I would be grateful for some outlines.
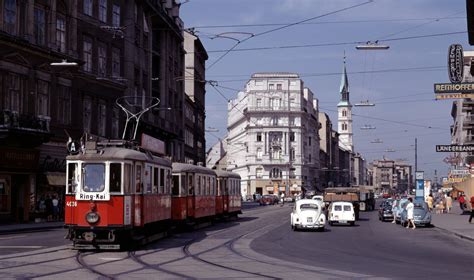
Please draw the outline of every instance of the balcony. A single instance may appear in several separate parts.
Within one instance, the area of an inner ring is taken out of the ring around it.
[[[14,112],[7,110],[5,110],[0,113],[0,129],[11,129],[29,131],[43,133],[50,133],[50,128],[49,126],[50,122],[50,117],[42,116],[25,115],[21,115],[16,112]]]

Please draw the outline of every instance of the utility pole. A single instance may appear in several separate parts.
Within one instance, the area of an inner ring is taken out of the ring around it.
[[[418,171],[417,168],[417,138],[415,138],[415,172]]]

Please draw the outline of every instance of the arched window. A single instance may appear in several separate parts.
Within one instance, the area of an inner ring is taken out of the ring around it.
[[[345,117],[347,116],[347,111],[346,110],[342,110],[342,116]]]

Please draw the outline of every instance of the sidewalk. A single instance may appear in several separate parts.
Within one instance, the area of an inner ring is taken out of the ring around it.
[[[432,224],[437,228],[455,235],[461,238],[468,239],[466,240],[474,241],[474,218],[471,224],[468,222],[469,214],[461,215],[461,211],[459,207],[458,203],[453,203],[453,207],[450,213],[438,214],[434,212],[432,214]]]
[[[64,221],[58,221],[56,222],[51,222],[29,223],[7,224],[6,225],[0,224],[0,235],[9,234],[13,233],[29,231],[44,230],[58,228],[62,228],[64,225]]]

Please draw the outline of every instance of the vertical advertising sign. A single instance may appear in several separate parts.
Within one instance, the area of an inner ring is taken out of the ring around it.
[[[416,171],[415,175],[416,181],[415,200],[423,200],[424,202],[424,172],[422,171]]]

